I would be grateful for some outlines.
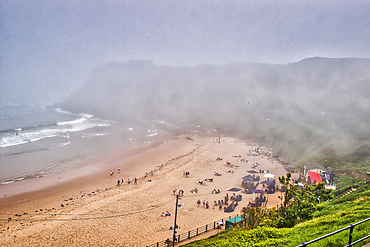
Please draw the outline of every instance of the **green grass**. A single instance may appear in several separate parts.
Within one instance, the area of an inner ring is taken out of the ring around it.
[[[330,233],[370,217],[370,185],[365,185],[348,195],[341,198],[319,204],[316,209],[313,219],[299,224],[292,228],[283,228],[259,227],[253,230],[233,229],[223,232],[210,238],[193,242],[184,246],[240,246],[296,246]],[[309,247],[328,246],[344,246],[348,243],[349,229],[309,245]],[[370,221],[354,227],[353,237],[353,241],[357,240],[370,234]],[[370,242],[370,238],[360,243],[363,245]]]

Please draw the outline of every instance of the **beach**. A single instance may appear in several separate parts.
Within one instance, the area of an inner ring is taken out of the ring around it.
[[[252,168],[254,163],[258,163],[256,171],[267,170],[277,178],[287,174],[284,166],[270,156],[252,155],[251,151],[259,147],[255,144],[246,142],[225,136],[195,135],[179,135],[156,142],[149,146],[129,151],[125,149],[121,152],[107,153],[89,165],[70,171],[41,178],[29,179],[0,187],[0,218],[0,242],[2,246],[137,246],[146,246],[172,237],[173,231],[168,230],[174,222],[176,195],[180,189],[185,192],[179,201],[181,207],[177,208],[178,235],[230,215],[240,214],[240,210],[252,200],[253,194],[228,191],[232,188],[242,189],[242,179]],[[226,194],[230,196],[234,193],[242,195],[242,199],[232,213],[226,213],[213,203],[224,199]],[[266,195],[269,206],[276,206],[280,192]],[[208,202],[209,208],[197,204],[198,200]],[[255,173],[262,181],[266,180],[263,173]],[[168,217],[160,216],[168,211],[172,215]],[[218,194],[212,194],[213,189],[220,190]],[[190,193],[193,188],[197,188],[197,193]],[[136,176],[138,184],[133,184]],[[257,189],[263,189],[261,184]],[[214,174],[219,172],[220,176]]]

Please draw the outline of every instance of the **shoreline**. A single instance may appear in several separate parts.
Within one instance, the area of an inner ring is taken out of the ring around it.
[[[45,235],[55,239],[55,244],[63,244],[68,240],[71,246],[88,245],[109,245],[138,246],[149,245],[166,239],[172,234],[167,228],[173,224],[173,217],[160,217],[161,213],[168,211],[173,215],[175,198],[172,189],[184,190],[185,194],[180,201],[185,206],[179,209],[178,223],[181,227],[179,234],[205,224],[224,217],[228,215],[214,206],[213,202],[222,199],[232,187],[241,187],[241,179],[251,167],[251,162],[257,161],[261,163],[261,168],[268,168],[277,176],[286,175],[284,167],[280,164],[259,156],[247,156],[252,147],[231,137],[221,137],[221,143],[216,142],[214,138],[190,135],[191,139],[183,135],[153,145],[127,158],[124,153],[107,157],[106,161],[110,166],[96,173],[60,184],[35,191],[2,198],[0,202],[2,210],[1,219],[0,236],[4,236],[5,246],[18,245],[31,240],[30,245],[37,243],[42,243]],[[243,199],[232,214],[236,214],[253,199],[251,194],[243,194]],[[210,209],[197,207],[196,203],[197,199],[209,201]],[[214,178],[213,183],[207,183],[208,186],[202,186],[197,182],[206,178]],[[121,172],[110,177],[108,172],[120,164]],[[277,201],[277,193],[269,196],[269,205],[274,206]],[[249,163],[240,162],[232,155],[240,155],[249,159]],[[139,183],[127,185],[127,178],[131,179],[136,176]],[[117,180],[122,178],[126,181],[123,186],[117,186]],[[221,193],[217,195],[210,193],[214,189],[220,189]],[[197,194],[189,193],[195,186],[199,189]],[[224,164],[228,159],[235,167],[229,167]],[[56,237],[52,230],[63,228]],[[185,170],[190,172],[189,178],[182,175]],[[224,161],[215,161],[218,156],[224,157]],[[213,172],[221,172],[221,177],[214,176]],[[113,244],[106,243],[106,239],[111,240]],[[231,168],[234,173],[228,173]],[[7,223],[6,218],[12,218]],[[14,233],[18,238],[13,238]]]
[[[27,178],[9,183],[0,185],[0,204],[2,199],[7,198],[21,194],[32,192],[39,190],[46,189],[50,187],[56,186],[86,177],[95,176],[102,173],[107,170],[112,169],[116,169],[112,165],[110,160],[116,156],[122,157],[122,156],[126,157],[121,160],[122,164],[132,157],[138,155],[143,152],[161,145],[164,141],[157,140],[148,146],[132,148],[124,151],[118,155],[113,153],[106,153],[101,155],[111,157],[101,161],[90,161],[88,165],[85,165],[81,167],[73,168],[72,169],[54,174],[48,174],[44,176],[35,177]],[[109,174],[109,170],[107,173]]]

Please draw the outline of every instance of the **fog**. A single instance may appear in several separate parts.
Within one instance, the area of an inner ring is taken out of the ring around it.
[[[55,0],[31,0],[27,1],[1,0],[0,6],[0,107],[7,104],[57,105],[76,112],[90,113],[103,118],[125,121],[134,121],[146,119],[160,120],[199,130],[214,129],[243,138],[253,139],[274,147],[278,152],[289,153],[292,159],[312,154],[323,148],[329,147],[346,151],[369,140],[369,133],[366,125],[369,121],[369,94],[370,22],[370,7],[367,0],[301,1],[252,0],[244,1],[214,0],[152,0],[148,1],[124,0],[89,1]],[[344,59],[328,59],[311,57],[348,58]]]
[[[119,121],[131,121],[154,120],[174,123],[185,128],[214,129],[220,132],[254,140],[272,146],[282,155],[288,156],[292,161],[312,155],[326,148],[331,148],[343,153],[354,150],[360,144],[370,140],[370,132],[368,125],[370,121],[370,59],[332,59],[316,57],[285,65],[253,64],[202,65],[187,67],[156,66],[153,61],[131,61],[124,63],[108,63],[95,69],[80,89],[74,92],[69,99],[57,106],[76,112],[90,113],[103,118],[115,119]]]
[[[368,0],[346,0],[326,1],[318,0],[302,1],[250,0],[246,1],[228,0],[142,0],[88,0],[31,0],[25,1],[1,0],[0,8],[0,104],[12,103],[48,105],[62,100],[82,84],[93,68],[112,62],[126,62],[132,60],[151,60],[160,66],[195,66],[200,64],[265,63],[284,64],[315,56],[336,58],[347,57],[370,58],[370,8]]]

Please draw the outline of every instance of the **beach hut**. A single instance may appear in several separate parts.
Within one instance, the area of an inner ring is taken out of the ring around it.
[[[307,183],[309,175],[309,171],[310,171],[321,174],[327,171],[325,167],[322,165],[318,163],[315,162],[309,163],[304,166],[304,177]],[[312,181],[313,183],[313,180]]]
[[[237,223],[243,220],[244,219],[240,216],[239,216],[232,218],[226,221],[225,228],[226,229],[230,228],[231,227],[235,227]]]

